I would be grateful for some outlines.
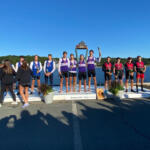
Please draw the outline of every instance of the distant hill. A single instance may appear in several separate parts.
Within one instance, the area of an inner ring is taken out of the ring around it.
[[[1,62],[6,59],[9,59],[10,60],[12,64],[17,64],[15,63],[19,61],[19,56],[11,55],[7,55],[9,56],[0,56],[0,62]],[[33,62],[34,56],[31,56],[27,55],[28,56],[24,56],[26,61],[27,61],[29,64],[32,60]],[[143,58],[143,60],[146,65],[150,65],[150,58]],[[39,57],[39,61],[40,60],[43,65],[44,63],[44,61],[47,60],[47,57]],[[96,64],[99,66],[101,66],[106,60],[106,58],[102,58],[101,63]],[[123,60],[121,60],[124,65],[127,60],[127,58],[120,58]],[[116,58],[112,58],[111,62],[112,61],[113,64],[115,62]],[[56,62],[57,64],[59,59],[60,58],[54,58],[54,59]],[[136,61],[136,58],[133,58],[133,61]]]

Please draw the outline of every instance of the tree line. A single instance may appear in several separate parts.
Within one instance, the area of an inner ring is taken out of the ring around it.
[[[5,60],[7,59],[11,61],[11,63],[15,65],[17,61],[18,63],[19,59],[19,56],[11,55],[7,55],[9,56],[0,56],[0,63]],[[24,56],[25,60],[29,63],[34,60],[34,56],[26,55],[28,56]],[[150,65],[150,58],[143,58],[143,60],[145,64],[146,65]],[[39,60],[43,65],[44,63],[44,61],[47,60],[47,57],[40,57],[39,55]],[[108,58],[102,58],[101,62],[96,64],[98,65],[96,66],[102,66],[103,63],[107,61],[105,60]],[[121,58],[121,61],[124,65],[126,63],[127,59],[128,58]],[[60,58],[53,58],[56,63],[58,63],[59,59]],[[116,60],[116,58],[111,58],[111,62],[114,63]],[[136,58],[133,58],[133,62],[136,62]]]

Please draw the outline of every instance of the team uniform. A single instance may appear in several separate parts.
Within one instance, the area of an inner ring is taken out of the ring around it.
[[[134,72],[134,64],[132,63],[127,62],[125,65],[126,79],[126,80],[130,80],[128,79],[133,80],[134,79],[134,75],[131,74]]]
[[[75,60],[71,61],[70,59],[70,64],[69,73],[69,77],[76,77],[77,73],[77,61]]]
[[[104,75],[105,81],[111,80],[112,76],[112,75],[107,74],[110,73],[112,73],[113,67],[111,63],[109,62],[110,63],[106,62],[103,64],[102,70],[104,71]]]
[[[88,77],[92,77],[90,76],[96,77],[95,64],[95,62],[100,62],[101,58],[98,58],[98,59],[93,56],[91,57],[89,56],[87,60],[88,76]]]
[[[79,80],[83,80],[81,79],[86,80],[86,64],[84,60],[83,61],[79,61],[78,66],[78,72],[79,70],[78,76]]]
[[[50,76],[46,76],[45,74],[45,83],[48,84],[48,78],[50,80],[50,84],[52,87],[53,83],[53,73],[55,70],[55,63],[52,59],[52,61],[46,60],[44,63],[44,73],[46,74],[47,73],[51,73],[51,75]]]
[[[16,73],[21,66],[22,64],[23,63],[19,61],[19,62],[16,63],[16,68],[15,71],[16,69]]]
[[[144,62],[140,61],[142,62],[136,62],[135,66],[136,66],[137,73],[136,77],[139,78],[144,79],[144,71],[143,73],[144,69],[144,65],[145,67]]]
[[[119,78],[119,80],[122,80],[123,78],[123,64],[121,63],[117,64],[119,63],[115,63],[114,68],[115,66],[115,76],[117,76],[116,79]]]
[[[70,61],[67,57],[66,59],[60,58],[59,63],[58,71],[61,72],[60,78],[64,78],[62,77],[68,78],[68,73],[70,65]]]
[[[40,80],[41,70],[42,72],[42,67],[41,62],[38,61],[38,62],[33,61],[32,63],[31,61],[30,68],[32,71],[33,75],[32,79],[34,80],[38,79],[36,80]]]

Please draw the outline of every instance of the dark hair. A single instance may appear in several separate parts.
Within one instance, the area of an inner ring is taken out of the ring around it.
[[[48,54],[48,56],[52,56],[52,54]]]
[[[137,59],[141,57],[142,56],[137,56]]]
[[[73,52],[72,54],[71,52],[70,56],[74,56]]]
[[[68,53],[65,51],[63,51],[63,55],[66,54]]]
[[[20,56],[20,60],[22,58],[24,58],[24,56]]]
[[[132,57],[128,57],[128,60],[132,60]]]
[[[110,58],[111,59],[110,55],[109,57],[108,55],[107,59]]]
[[[24,60],[21,66],[23,70],[28,70],[29,68],[27,63],[28,62]]]
[[[92,49],[88,52],[93,52],[94,54],[94,51]]]
[[[118,57],[115,59],[118,60],[122,58]]]

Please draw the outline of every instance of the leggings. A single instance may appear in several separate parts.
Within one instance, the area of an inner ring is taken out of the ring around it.
[[[9,85],[1,84],[0,98],[0,103],[3,103],[4,93],[7,89],[11,94],[14,101],[16,101],[16,95],[14,93],[13,88],[13,84]]]

